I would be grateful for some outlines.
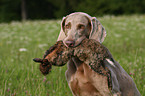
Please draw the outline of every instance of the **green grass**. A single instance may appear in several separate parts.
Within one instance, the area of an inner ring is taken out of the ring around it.
[[[15,96],[13,95],[20,96],[47,96],[49,93],[49,96],[72,96],[65,77],[66,66],[62,67],[53,67],[52,72],[48,75],[46,77],[41,74],[39,70],[39,65],[33,62],[32,59],[36,57],[42,57],[45,51],[52,45],[56,42],[58,34],[60,30],[60,20],[51,20],[49,21],[33,21],[21,22],[1,23],[0,26],[0,96]],[[103,43],[111,52],[115,60],[119,62],[122,66],[129,74],[132,73],[131,77],[133,78],[142,96],[145,96],[145,15],[135,15],[131,16],[121,16],[117,17],[109,16],[105,16],[98,19],[102,24],[105,28],[107,32],[107,37]],[[25,48],[24,52],[19,50]]]

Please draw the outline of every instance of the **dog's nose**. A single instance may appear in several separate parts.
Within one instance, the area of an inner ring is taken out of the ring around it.
[[[70,40],[65,42],[68,47],[73,47],[75,43],[75,41]]]

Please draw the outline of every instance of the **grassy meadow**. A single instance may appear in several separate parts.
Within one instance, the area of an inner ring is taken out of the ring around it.
[[[0,26],[0,96],[72,96],[65,77],[65,72],[67,68],[66,65],[62,67],[54,67],[53,65],[52,71],[49,75],[45,76],[42,75],[39,70],[39,66],[36,62],[35,64],[32,59],[36,57],[40,57],[41,58],[47,49],[56,42],[60,29],[60,24],[61,20],[46,20],[44,21],[31,21],[21,22],[1,23]],[[97,18],[102,24],[105,28],[107,32],[107,37],[103,43],[111,52],[115,60],[119,62],[124,69],[130,74],[137,86],[142,96],[145,96],[145,15],[134,15],[130,16],[117,16],[119,17],[111,16],[106,16]]]

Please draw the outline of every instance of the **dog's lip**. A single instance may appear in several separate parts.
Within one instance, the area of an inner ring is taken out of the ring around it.
[[[66,44],[65,43],[63,40],[63,44],[68,48],[72,48],[76,47],[76,43],[74,46],[69,46]]]
[[[74,46],[67,46],[67,43],[66,45],[64,40],[63,43],[67,48],[74,48],[80,45],[81,43],[84,39],[79,43],[75,43]]]
[[[64,44],[67,48],[74,48],[80,45],[81,43],[77,44],[73,45],[75,46],[68,46]]]
[[[67,45],[67,43],[66,45],[64,40],[63,43],[68,49],[69,47]]]

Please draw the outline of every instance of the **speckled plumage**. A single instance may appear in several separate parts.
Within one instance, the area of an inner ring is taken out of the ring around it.
[[[90,66],[91,69],[100,74],[108,77],[108,84],[111,88],[111,79],[110,72],[107,67],[104,67],[102,63],[102,62],[105,58],[109,57],[108,49],[101,44],[97,41],[92,39],[84,39],[81,44],[74,48],[69,48],[64,45],[62,41],[59,41],[55,44],[48,50],[46,52],[43,59],[47,59],[49,61],[47,62],[43,62],[43,64],[40,64],[40,70],[44,75],[48,74],[51,70],[51,67],[49,66],[54,65],[61,66],[65,64],[66,64],[70,57],[77,57],[86,64]]]
[[[132,79],[119,64],[119,63],[114,60],[111,54],[108,49],[101,44],[95,40],[91,39],[84,39],[79,45],[74,48],[69,48],[64,45],[62,41],[59,41],[54,45],[48,50],[46,52],[43,59],[35,58],[34,61],[36,62],[40,62],[40,71],[45,75],[46,75],[51,71],[52,65],[58,66],[62,66],[65,65],[70,58],[75,57],[77,58],[90,68],[91,70],[86,69],[88,70],[85,71],[89,72],[91,71],[92,73],[86,75],[89,76],[89,75],[92,76],[88,78],[91,80],[95,80],[93,82],[89,81],[90,83],[83,83],[83,81],[80,81],[80,82],[83,86],[78,85],[74,86],[75,83],[76,85],[78,81],[74,81],[79,78],[80,75],[72,81],[70,81],[69,86],[75,90],[74,92],[78,92],[76,88],[82,88],[83,90],[84,86],[86,86],[86,90],[82,92],[84,92],[88,91],[88,94],[92,94],[88,90],[90,88],[92,88],[95,86],[96,89],[94,89],[99,91],[92,91],[97,93],[94,94],[105,94],[102,96],[110,96],[111,94],[115,94],[112,96],[117,96],[115,95],[119,94],[119,96],[140,96],[140,94],[135,84]],[[104,81],[103,86],[98,84],[102,81],[103,80]],[[90,85],[94,83],[95,81],[95,84],[91,87],[89,87]],[[86,79],[87,77],[83,78],[81,79]],[[89,84],[89,86],[86,85],[84,84]],[[101,80],[101,81],[97,81],[97,80]],[[94,72],[94,73],[92,72],[93,70]],[[96,75],[93,74],[96,73]],[[81,92],[80,89],[79,92]],[[109,63],[111,62],[112,64]],[[82,96],[84,95],[79,95]],[[95,96],[97,95],[92,95]],[[111,93],[110,91],[111,89]]]

